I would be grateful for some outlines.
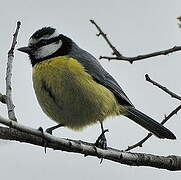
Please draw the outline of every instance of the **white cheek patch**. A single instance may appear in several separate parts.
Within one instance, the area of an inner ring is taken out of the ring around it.
[[[41,47],[34,53],[36,54],[34,54],[37,59],[43,58],[51,55],[57,51],[61,46],[62,45],[62,41],[60,40],[59,39],[59,43],[52,43]]]

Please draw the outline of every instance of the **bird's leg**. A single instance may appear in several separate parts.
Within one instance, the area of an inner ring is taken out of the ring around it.
[[[62,124],[58,124],[58,125],[53,126],[49,128],[47,128],[45,132],[50,133],[48,134],[52,134],[53,130],[57,129],[58,128],[64,126]],[[43,137],[44,150],[46,154],[47,145],[48,143],[46,139],[44,138]],[[43,135],[44,137],[44,131],[42,127],[39,127],[38,129]]]
[[[52,133],[55,129],[59,129],[57,128],[64,126],[61,124],[57,124],[59,125],[56,125],[46,129],[46,132],[50,134],[52,134]]]
[[[107,149],[107,142],[105,134],[105,132],[108,132],[108,129],[106,129],[104,130],[103,124],[104,123],[100,122],[101,126],[101,131],[102,131],[100,135],[97,139],[95,144],[98,148],[99,147],[103,149]]]

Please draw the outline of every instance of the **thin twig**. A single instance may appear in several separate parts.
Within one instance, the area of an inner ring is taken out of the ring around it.
[[[100,59],[115,60],[122,60],[127,61],[131,63],[134,63],[132,62],[137,61],[153,57],[163,55],[167,55],[174,52],[179,51],[181,50],[181,46],[175,46],[173,47],[168,49],[155,52],[141,55],[136,56],[132,57],[119,56],[113,57],[104,56],[100,56]]]
[[[153,135],[152,133],[148,133],[148,135],[146,136],[141,140],[133,145],[129,146],[128,147],[125,151],[129,151],[137,147],[142,147],[145,142]],[[166,123],[173,115],[177,114],[180,109],[181,111],[181,105],[180,105],[172,111],[168,116],[165,116],[165,117],[160,124],[162,124],[162,125]]]
[[[181,50],[181,46],[175,46],[171,48],[168,49],[155,52],[141,55],[130,57],[123,56],[113,45],[107,37],[105,33],[104,33],[100,27],[100,26],[97,25],[94,20],[90,20],[91,23],[95,25],[95,26],[98,30],[99,32],[98,36],[101,35],[102,35],[102,36],[108,44],[111,49],[112,49],[113,53],[113,55],[116,55],[112,57],[108,56],[100,56],[99,60],[100,59],[115,60],[120,60],[127,61],[132,64],[135,61],[137,61],[153,57],[162,55],[166,55],[170,53],[177,52],[175,51],[179,51]]]
[[[32,144],[39,146],[44,147],[45,143],[47,148],[51,148],[55,150],[62,150],[62,151],[78,153],[83,154],[85,157],[90,156],[101,158],[116,162],[122,164],[133,166],[144,166],[165,169],[172,171],[181,170],[181,157],[173,155],[167,156],[161,156],[149,154],[141,153],[136,153],[126,152],[111,148],[103,149],[96,147],[94,143],[82,142],[84,141],[59,138],[51,135],[45,132],[42,133],[41,131],[22,125],[14,121],[6,119],[0,116],[0,123],[8,126],[12,128],[0,127],[0,139],[14,140],[27,143]]]
[[[125,151],[129,151],[138,147],[142,147],[143,146],[143,142],[144,144],[152,135],[152,133],[147,133],[149,134],[142,139],[133,145],[127,147],[129,148],[125,149]]]
[[[148,74],[145,75],[146,81],[147,81],[151,83],[161,89],[168,94],[173,98],[177,99],[181,101],[181,97],[171,91],[167,88],[156,82],[151,79]]]
[[[112,49],[113,53],[111,54],[118,56],[122,56],[119,52],[115,47],[116,46],[113,46],[109,39],[108,40],[107,34],[105,34],[102,30],[97,24],[94,20],[90,20],[91,23],[95,25],[99,32],[100,33],[96,35],[99,36],[101,35],[105,40],[108,44],[111,49]]]
[[[14,107],[15,109],[15,107],[12,100],[12,89],[11,85],[12,69],[12,64],[14,57],[14,50],[17,43],[17,38],[21,23],[18,20],[16,30],[13,36],[13,39],[11,47],[8,53],[8,59],[6,73],[6,102],[8,111],[8,115],[9,119],[16,121],[17,121],[15,114]]]
[[[177,99],[180,100],[181,100],[181,97],[171,91],[167,88],[156,82],[151,79],[147,73],[145,76],[146,80],[156,86],[161,89],[172,97]],[[133,149],[137,147],[142,147],[145,142],[152,136],[152,133],[147,133],[149,134],[138,142],[131,146],[127,146],[129,147],[124,151],[128,151]],[[166,123],[173,115],[177,114],[177,112],[181,109],[181,105],[179,106],[175,109],[167,116],[165,117],[161,123],[162,125]]]

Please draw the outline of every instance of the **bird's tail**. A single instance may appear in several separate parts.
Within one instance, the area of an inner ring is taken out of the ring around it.
[[[138,110],[133,107],[128,107],[127,110],[127,114],[125,116],[132,120],[149,131],[155,135],[160,138],[175,139],[176,139],[175,135],[169,130],[162,125],[157,122],[148,116],[144,114]]]

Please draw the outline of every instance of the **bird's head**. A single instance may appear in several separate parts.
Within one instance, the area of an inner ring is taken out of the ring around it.
[[[50,59],[50,58],[68,54],[71,48],[71,39],[70,39],[63,35],[58,33],[58,32],[55,28],[49,27],[43,27],[43,28],[38,30],[30,37],[29,42],[27,47],[22,47],[18,49],[20,51],[28,54],[30,58],[32,65],[36,65],[35,64],[45,60]]]

